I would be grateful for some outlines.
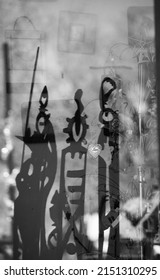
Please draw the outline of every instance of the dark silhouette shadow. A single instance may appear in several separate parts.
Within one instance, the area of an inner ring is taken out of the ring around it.
[[[82,91],[80,89],[76,91],[74,99],[77,105],[77,109],[73,118],[67,118],[68,126],[63,131],[69,135],[66,141],[69,145],[68,147],[62,150],[61,162],[60,177],[60,187],[59,191],[60,192],[56,191],[52,199],[52,203],[53,205],[50,209],[50,215],[53,222],[54,229],[50,234],[48,239],[48,243],[50,247],[53,251],[53,255],[55,259],[60,259],[65,258],[66,255],[76,255],[78,259],[82,259],[83,254],[89,251],[88,246],[88,239],[83,233],[84,200],[85,192],[86,158],[87,160],[87,149],[82,146],[82,142],[85,138],[88,127],[86,123],[86,116],[81,116],[84,108],[81,99],[82,95]],[[83,168],[79,169],[70,170],[69,166],[69,162],[67,162],[66,157],[69,153],[71,157],[71,161],[75,161],[75,167],[77,163],[76,154],[77,152],[78,156],[78,161],[80,161]],[[74,179],[75,184],[67,185],[66,180],[67,178]],[[81,180],[80,184],[75,182],[76,179]]]
[[[116,84],[111,78],[107,77],[102,80],[100,91],[100,103],[101,111],[99,117],[99,121],[103,124],[99,137],[98,142],[102,147],[102,152],[105,148],[105,146],[108,142],[112,155],[111,163],[108,167],[104,158],[100,154],[98,160],[98,185],[99,221],[99,259],[103,259],[104,230],[110,227],[109,244],[107,255],[107,259],[119,259],[119,224],[118,220],[119,212],[119,153],[118,146],[119,128],[118,113],[111,108],[112,93],[116,88]],[[106,216],[105,214],[105,209],[107,200],[109,201],[110,211]],[[109,190],[107,190],[106,179],[107,181],[107,168],[109,168]]]
[[[48,259],[48,250],[45,237],[45,215],[46,201],[54,181],[57,168],[57,156],[56,143],[53,126],[50,120],[50,113],[49,115],[46,108],[48,103],[48,93],[46,85],[41,94],[39,102],[40,105],[38,114],[36,119],[35,130],[32,136],[30,128],[27,128],[24,137],[17,137],[21,140],[31,149],[31,157],[23,162],[22,163],[20,171],[16,178],[17,187],[19,194],[15,202],[14,229],[14,258],[17,259],[20,257],[20,246],[22,251],[22,259]]]

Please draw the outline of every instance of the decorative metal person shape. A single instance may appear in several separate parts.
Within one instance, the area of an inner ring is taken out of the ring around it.
[[[31,152],[30,158],[23,162],[22,161],[21,169],[16,179],[17,187],[19,195],[15,202],[14,231],[14,257],[19,259],[19,254],[18,250],[21,242],[22,252],[22,259],[44,259],[48,257],[48,251],[45,238],[45,215],[46,201],[51,188],[53,184],[57,168],[57,154],[54,130],[50,120],[50,114],[47,113],[48,95],[47,87],[45,86],[41,94],[39,102],[40,103],[39,112],[36,119],[36,129],[32,136],[30,128],[27,129],[24,137],[17,137],[21,140],[30,148]]]
[[[54,249],[56,259],[70,258],[74,257],[80,259],[82,258],[82,254],[86,252],[87,248],[86,243],[86,237],[82,232],[84,209],[85,182],[86,166],[87,150],[82,145],[82,141],[84,140],[88,126],[86,123],[86,116],[82,116],[83,109],[83,105],[81,101],[82,93],[81,89],[76,91],[75,96],[75,101],[77,105],[77,109],[73,118],[67,118],[68,126],[63,131],[69,135],[68,139],[65,141],[70,144],[68,147],[62,150],[61,162],[60,185],[60,191],[55,193],[52,200],[53,205],[50,210],[51,219],[54,221],[54,228],[49,237],[49,242],[50,246]]]
[[[101,131],[99,137],[98,142],[102,147],[102,151],[99,156],[98,161],[98,174],[99,214],[99,259],[103,259],[104,230],[110,227],[109,245],[107,258],[116,259],[119,257],[119,225],[118,221],[119,209],[119,153],[118,149],[119,129],[118,113],[111,108],[112,98],[112,93],[116,88],[116,84],[111,78],[107,77],[102,80],[100,91],[100,101],[101,111],[99,117],[99,119],[102,125]],[[109,166],[107,166],[106,161],[107,160],[103,154],[105,155],[105,149],[110,148],[112,156],[111,162]],[[110,212],[105,216],[106,201],[109,200]],[[109,168],[108,176],[109,178],[109,187],[107,191],[107,169]]]

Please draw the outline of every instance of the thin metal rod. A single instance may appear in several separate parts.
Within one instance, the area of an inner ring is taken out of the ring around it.
[[[160,1],[158,0],[154,0],[154,6],[155,24],[155,40],[156,58],[156,89],[157,107],[157,116],[158,126],[157,131],[159,142],[157,143],[160,143],[160,112],[159,107],[160,109],[160,81],[159,77],[160,67],[160,30],[160,19],[159,15],[160,7]],[[160,239],[160,219],[158,219],[158,223],[159,241]],[[160,144],[159,145],[159,166],[159,170],[160,168]],[[159,209],[158,218],[160,218],[160,211]],[[160,184],[160,178],[159,180],[159,186]],[[159,196],[159,202],[160,200],[160,194]]]
[[[28,128],[29,118],[31,106],[32,98],[33,94],[33,90],[34,86],[35,76],[37,65],[38,58],[39,52],[39,46],[38,46],[36,54],[36,57],[34,66],[32,79],[30,93],[28,106],[26,119],[25,130],[24,136],[25,136]],[[25,143],[23,141],[23,149],[22,154],[21,165],[23,164],[24,158],[25,147]]]
[[[9,47],[7,43],[5,43],[3,44],[4,60],[4,68],[5,76],[4,74],[5,82],[5,108],[4,117],[7,118],[9,114],[9,112],[11,108],[11,86],[10,82],[9,67]]]
[[[139,117],[139,131],[140,137],[139,144],[140,152],[139,150],[140,156],[141,157],[142,155],[142,118],[141,114],[142,108],[142,102],[141,97],[142,99],[143,83],[143,79],[142,74],[143,76],[142,69],[142,63],[140,63],[139,70],[139,78],[138,76],[139,82],[139,111],[138,109]],[[142,164],[141,162],[138,168],[139,186],[139,192],[140,206],[140,216],[142,219],[143,213],[143,193],[142,186],[143,188],[142,181]],[[140,227],[140,252],[141,260],[143,260],[143,252],[142,235],[142,227]]]

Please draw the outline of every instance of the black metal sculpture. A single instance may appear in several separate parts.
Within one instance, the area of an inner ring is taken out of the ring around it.
[[[53,226],[54,228],[52,232],[50,233],[48,242],[54,253],[53,253],[56,259],[63,259],[65,255],[76,255],[76,259],[81,259],[83,254],[88,250],[86,243],[86,237],[83,233],[83,223],[84,207],[85,185],[86,168],[87,150],[86,148],[82,146],[82,141],[84,140],[88,126],[86,123],[86,115],[82,116],[83,109],[83,105],[81,101],[82,94],[82,90],[77,90],[75,94],[75,101],[77,105],[77,109],[73,118],[67,118],[68,126],[63,131],[69,135],[68,139],[65,141],[70,144],[68,147],[62,150],[61,162],[60,179],[60,190],[55,192],[52,201],[53,206],[51,207],[50,212],[51,218],[54,222]],[[69,170],[66,158],[69,153],[71,156],[71,160],[75,161],[75,167],[76,165],[76,160],[75,157],[77,152],[83,168],[79,169]],[[67,178],[74,179],[73,185],[67,185],[66,180]],[[81,180],[81,184],[75,182],[76,179]]]
[[[101,122],[102,126],[98,141],[98,142],[102,147],[102,152],[104,151],[107,145],[109,145],[112,154],[112,158],[111,163],[108,167],[106,163],[105,158],[104,159],[100,153],[98,160],[98,188],[99,197],[98,195],[99,203],[99,259],[103,259],[104,230],[110,228],[109,245],[107,254],[107,258],[115,259],[119,259],[119,225],[118,221],[119,209],[119,153],[118,149],[119,127],[118,113],[111,108],[110,102],[112,98],[112,93],[116,88],[116,84],[111,78],[107,77],[102,80],[100,91],[100,103],[101,111],[99,117],[99,121]],[[105,215],[106,201],[110,200],[109,201],[110,210],[107,215]],[[109,187],[107,190],[107,167],[109,170]]]
[[[48,93],[46,85],[41,94],[39,102],[40,103],[39,112],[36,119],[35,129],[36,129],[32,135],[30,128],[27,128],[24,137],[17,137],[21,140],[31,149],[31,157],[22,163],[20,171],[16,178],[17,188],[19,192],[19,195],[15,202],[14,232],[15,236],[14,241],[14,246],[15,250],[14,255],[15,259],[19,258],[19,245],[21,242],[22,254],[22,259],[43,259],[48,258],[48,250],[45,237],[45,215],[46,201],[54,181],[57,167],[57,155],[56,144],[53,126],[50,120],[50,113],[49,115],[46,108],[48,103]]]

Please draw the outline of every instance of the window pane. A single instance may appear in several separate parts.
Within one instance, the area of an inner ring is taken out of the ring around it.
[[[157,106],[159,102],[158,93],[160,86],[156,78],[156,72],[159,68],[159,54],[154,50],[159,48],[158,36],[159,30],[158,12],[159,6],[158,1],[148,0],[73,0],[60,1],[56,0],[14,0],[1,0],[0,19],[1,32],[0,41],[1,49],[0,70],[0,107],[1,120],[0,133],[0,168],[1,192],[0,205],[1,209],[0,220],[0,259],[92,259],[159,259],[160,253],[159,208],[159,151]]]

